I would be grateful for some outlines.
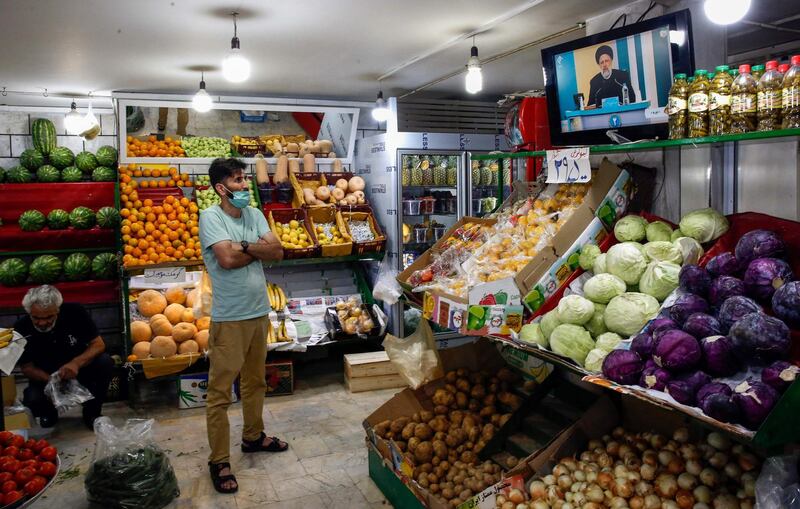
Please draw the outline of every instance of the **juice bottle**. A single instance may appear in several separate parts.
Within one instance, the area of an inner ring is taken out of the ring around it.
[[[751,70],[750,66],[745,64],[739,67],[739,76],[735,79],[731,89],[732,96],[731,115],[731,133],[743,133],[754,131],[757,126],[757,83],[750,72]]]
[[[668,123],[669,127],[669,139],[681,139],[686,137],[687,113],[688,85],[685,74],[680,73],[675,75],[673,84],[669,92],[669,98],[666,112],[669,117]]]
[[[791,68],[785,73],[782,85],[782,105],[783,113],[782,128],[800,128],[800,55],[794,55],[791,59]]]
[[[758,130],[763,131],[767,131],[779,129],[781,125],[782,80],[782,76],[778,71],[778,62],[773,60],[766,63],[766,71],[761,77],[758,84],[758,105],[757,109],[758,121]]]
[[[730,133],[731,117],[731,88],[733,83],[733,79],[728,73],[729,67],[726,65],[716,67],[716,73],[711,81],[710,90],[709,113],[709,135],[720,135]]]
[[[756,65],[752,67],[752,74],[757,83],[758,82],[765,71],[765,65]]]
[[[709,97],[710,83],[707,77],[707,71],[703,70],[696,70],[695,75],[695,79],[688,88],[688,122],[687,129],[689,138],[703,137],[708,135],[708,119]]]

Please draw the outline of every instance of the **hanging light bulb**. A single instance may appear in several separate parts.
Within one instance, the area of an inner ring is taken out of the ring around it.
[[[722,25],[734,24],[744,18],[750,8],[751,0],[705,0],[704,5],[704,10],[708,18],[714,23]]]
[[[82,133],[85,129],[85,117],[77,111],[76,103],[72,100],[70,112],[65,115],[65,120],[64,122],[67,133],[71,135],[77,135]]]
[[[192,106],[195,111],[202,113],[208,112],[212,109],[213,103],[211,96],[205,91],[205,83],[203,74],[201,72],[201,79],[198,92],[194,96],[192,100]]]
[[[375,105],[372,111],[372,115],[375,120],[379,122],[385,122],[389,117],[390,113],[381,89],[378,93]]]
[[[483,86],[482,74],[480,61],[478,57],[478,50],[474,43],[474,38],[473,40],[473,45],[471,49],[471,53],[467,65],[467,73],[465,79],[465,88],[468,93],[475,94],[481,91]]]
[[[239,83],[244,81],[249,78],[251,70],[250,62],[242,54],[240,48],[240,43],[237,32],[237,20],[238,12],[232,12],[234,24],[234,36],[231,40],[231,49],[229,53],[223,61],[222,66],[222,70],[224,78],[230,82]]]

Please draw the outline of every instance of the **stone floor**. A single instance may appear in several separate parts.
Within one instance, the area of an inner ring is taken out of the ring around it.
[[[181,495],[167,508],[207,508],[211,509],[286,508],[392,508],[369,477],[362,420],[395,393],[396,389],[350,394],[343,385],[340,371],[306,378],[297,382],[295,393],[291,396],[267,398],[264,410],[266,433],[278,435],[290,444],[290,450],[281,454],[267,453],[243,455],[238,448],[242,424],[240,404],[234,404],[229,411],[232,431],[232,465],[241,487],[236,495],[220,495],[215,492],[208,476],[207,463],[208,450],[204,408],[183,410],[163,406],[134,411],[125,403],[106,405],[103,413],[119,423],[130,417],[153,417],[157,422],[156,440],[167,451],[178,479]],[[78,509],[88,507],[83,484],[85,472],[90,464],[94,447],[94,435],[81,426],[79,418],[64,418],[49,438],[60,450],[62,461],[62,474],[34,507],[39,508]]]

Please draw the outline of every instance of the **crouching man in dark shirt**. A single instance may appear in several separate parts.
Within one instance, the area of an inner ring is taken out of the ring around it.
[[[58,419],[58,413],[44,391],[51,374],[57,372],[62,380],[76,379],[92,393],[95,398],[83,403],[83,420],[87,427],[92,428],[94,420],[101,415],[102,406],[112,377],[113,361],[105,351],[105,344],[98,332],[96,325],[87,312],[80,304],[64,303],[60,291],[49,284],[29,289],[21,304],[29,315],[18,320],[13,328],[28,339],[19,363],[22,372],[29,380],[29,385],[24,391],[23,402],[39,420],[42,427],[53,427]]]

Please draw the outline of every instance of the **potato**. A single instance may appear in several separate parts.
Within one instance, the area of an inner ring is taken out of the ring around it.
[[[491,439],[494,435],[496,431],[495,426],[491,423],[484,425],[484,426],[481,433],[481,437],[487,441],[491,440]]]
[[[422,471],[417,474],[416,478],[417,482],[421,484],[421,483],[425,482],[427,485],[427,473]]]
[[[467,393],[469,393],[471,389],[471,386],[468,380],[464,378],[459,378],[456,382],[456,388],[460,391]]]
[[[473,463],[476,461],[477,457],[475,453],[473,451],[469,450],[470,451],[464,451],[461,455],[461,460],[467,463]]]
[[[477,422],[473,416],[469,415],[465,415],[462,421],[462,426],[461,424],[462,429],[468,432],[473,427],[477,425]]]
[[[430,492],[435,494],[439,492],[439,485],[435,483],[432,483],[428,488]]]
[[[446,444],[450,447],[458,446],[466,440],[467,434],[464,430],[459,428],[449,433],[448,434],[445,440]]]
[[[454,410],[449,413],[449,419],[451,423],[457,426],[460,426],[464,416],[463,412],[459,410]]]
[[[433,457],[433,450],[432,445],[429,441],[424,441],[419,443],[416,447],[414,451],[414,457],[417,462],[423,463],[427,463],[431,461]]]
[[[457,461],[459,456],[457,452],[453,449],[451,449],[448,454],[448,462],[453,463]]]
[[[473,443],[477,441],[480,436],[482,430],[479,426],[475,426],[469,429],[467,437],[468,441]]]
[[[462,378],[468,376],[469,372],[466,368],[459,368],[456,370],[457,376]]]
[[[509,382],[513,382],[518,379],[518,375],[507,367],[503,367],[498,371],[496,375],[498,379],[502,381]]]
[[[486,395],[486,388],[482,384],[478,384],[473,386],[470,392],[470,396],[475,399],[482,400]]]
[[[449,423],[444,416],[441,415],[431,420],[429,424],[431,429],[435,432],[442,431],[446,431],[449,427]]]
[[[405,452],[407,449],[407,443],[404,441],[395,441],[394,443],[401,452]]]
[[[492,415],[491,415],[489,421],[496,426],[500,427],[500,423],[501,415],[496,413]]]
[[[437,464],[434,469],[433,474],[439,479],[441,479],[445,477],[446,473],[446,471],[442,469],[439,465],[440,465],[440,461],[438,457],[434,457],[434,459],[437,463]]]
[[[467,408],[468,404],[468,398],[466,393],[462,392],[457,392],[455,395],[455,399],[456,405],[458,408],[463,409]]]
[[[420,412],[420,422],[427,422],[434,418],[434,413],[428,410],[424,410]]]
[[[429,440],[433,435],[433,431],[428,424],[421,423],[414,425],[413,435],[423,441]]]
[[[497,400],[495,394],[488,394],[483,398],[482,402],[484,406],[495,406]]]
[[[443,431],[438,431],[436,432],[435,432],[432,440],[434,441],[439,440],[444,440],[447,435],[447,433]]]
[[[383,438],[385,438],[386,433],[389,431],[391,423],[388,419],[375,425],[374,430],[375,434]]]
[[[467,407],[470,412],[474,412],[478,413],[481,408],[481,405],[479,401],[475,399],[470,399]]]
[[[413,422],[409,422],[403,429],[401,433],[402,439],[407,440],[414,436],[414,432],[416,424]]]
[[[447,472],[449,472],[451,469],[451,465],[448,460],[444,459],[440,464],[441,467]]]
[[[474,442],[472,441],[468,441],[463,444],[465,449],[463,450],[470,450],[474,448]]]
[[[432,472],[433,468],[432,464],[425,462],[427,463],[422,464],[420,468],[420,470],[426,473],[428,473]]]
[[[502,427],[512,416],[512,414],[510,413],[506,413],[501,416],[499,422],[499,426]]]
[[[393,432],[397,434],[402,432],[403,428],[407,425],[410,420],[408,417],[400,417],[391,422],[390,429]]]
[[[500,387],[498,383],[491,383],[487,388],[487,392],[490,394],[495,394],[499,392]]]
[[[455,394],[457,391],[456,387],[452,384],[449,383],[444,386],[445,391]]]
[[[482,438],[477,441],[472,449],[476,453],[481,450],[486,446],[487,441]]]
[[[416,446],[422,441],[417,438],[413,436],[408,440],[407,444],[407,448],[410,452],[414,452]]]
[[[441,490],[442,497],[444,497],[448,501],[454,498],[455,494],[453,490],[449,488],[445,488]]]
[[[492,415],[496,413],[496,410],[494,406],[485,406],[480,410],[479,415],[480,417],[485,419],[488,418],[490,419]]]
[[[434,468],[433,472],[438,475],[439,475],[438,471],[437,470],[441,460],[438,457],[434,456],[431,461],[431,463],[434,467]]]
[[[437,389],[434,394],[432,400],[434,405],[438,405],[449,406],[453,403],[454,399],[454,395],[443,389]]]
[[[388,431],[385,435],[384,439],[390,440],[394,439],[396,434],[392,431]],[[399,436],[399,432],[397,435]]]
[[[435,456],[442,459],[446,459],[448,456],[448,448],[445,442],[441,440],[437,440],[432,443]]]
[[[449,383],[455,383],[458,377],[456,371],[448,371],[445,376],[445,380]]]
[[[412,415],[411,420],[413,423],[417,423],[421,422],[420,417],[420,413],[418,412],[416,412]]]
[[[445,415],[449,412],[449,408],[447,406],[443,405],[436,405],[434,409],[434,413],[437,415]]]

